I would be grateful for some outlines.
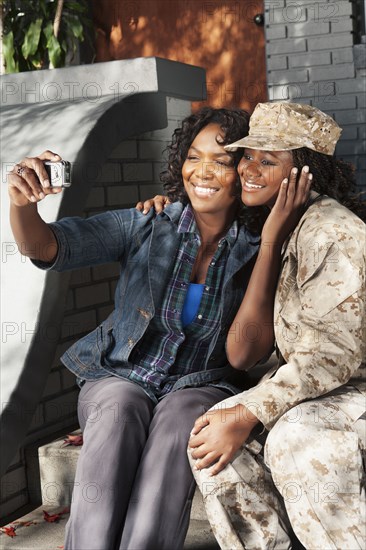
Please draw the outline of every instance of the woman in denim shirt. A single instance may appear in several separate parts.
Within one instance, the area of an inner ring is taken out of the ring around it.
[[[12,228],[21,252],[28,255],[38,267],[62,271],[120,260],[121,274],[115,296],[115,310],[99,327],[72,346],[63,356],[63,363],[78,376],[81,387],[78,411],[84,442],[77,469],[70,519],[67,526],[65,549],[102,550],[118,548],[171,550],[182,548],[187,530],[194,483],[186,454],[189,434],[195,419],[214,404],[243,389],[229,378],[232,372],[225,353],[226,338],[240,304],[248,326],[255,326],[260,335],[247,346],[245,361],[250,366],[270,352],[273,339],[271,324],[273,313],[272,301],[260,299],[274,294],[280,259],[279,251],[284,238],[295,225],[308,194],[309,176],[302,173],[297,186],[295,175],[283,183],[279,199],[263,229],[262,240],[267,246],[257,254],[260,239],[247,228],[250,222],[243,209],[236,170],[240,154],[226,151],[223,146],[247,134],[248,115],[242,111],[206,108],[187,118],[175,132],[169,150],[169,167],[162,177],[172,203],[158,216],[152,210],[146,217],[135,209],[106,212],[87,219],[67,218],[47,225],[37,213],[37,202],[58,191],[50,187],[43,164],[45,160],[61,160],[49,150],[36,158],[26,158],[17,165],[9,176]],[[91,483],[97,487],[98,499],[83,499],[83,488]],[[268,251],[268,242],[273,243],[273,257]]]

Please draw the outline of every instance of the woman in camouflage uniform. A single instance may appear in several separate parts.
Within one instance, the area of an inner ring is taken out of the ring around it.
[[[283,248],[282,268],[275,299],[274,324],[278,362],[255,387],[220,403],[196,421],[190,440],[189,454],[195,477],[204,498],[207,514],[220,547],[228,550],[289,549],[291,528],[306,549],[356,549],[365,547],[365,490],[362,484],[363,475],[362,452],[365,448],[365,388],[361,380],[365,348],[362,334],[365,328],[365,225],[352,210],[357,211],[356,203],[348,196],[353,184],[353,176],[346,164],[331,158],[341,131],[333,119],[313,107],[288,103],[258,104],[251,118],[249,136],[227,147],[230,151],[243,147],[244,154],[238,168],[242,186],[242,200],[248,207],[273,206],[284,175],[291,167],[309,166],[314,179],[308,208]],[[227,350],[229,360],[237,369],[247,369],[246,343],[253,334],[253,327],[244,326],[240,308],[228,337]]]

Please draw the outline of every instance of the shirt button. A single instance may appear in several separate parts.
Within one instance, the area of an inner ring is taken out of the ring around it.
[[[209,291],[210,289],[209,285],[208,287],[207,285],[205,288],[206,291]]]
[[[196,317],[199,317],[197,318],[201,320],[203,318],[202,314],[200,314]]]
[[[212,261],[210,265],[213,266],[214,266],[216,262],[214,261]]]

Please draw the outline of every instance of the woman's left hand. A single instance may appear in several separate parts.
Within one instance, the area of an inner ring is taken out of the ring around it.
[[[228,463],[234,459],[236,453],[247,439],[254,426],[258,423],[258,419],[244,406],[239,404],[230,408],[223,408],[211,410],[206,413],[197,419],[194,425],[189,442],[189,447],[192,458],[197,459],[194,467],[198,470],[208,467],[214,463],[210,471],[210,475],[215,475],[225,468]]]
[[[292,168],[289,179],[286,178],[281,184],[276,201],[263,227],[261,236],[262,242],[282,245],[290,233],[294,230],[305,210],[305,206],[309,198],[311,182],[313,177],[309,170],[309,166],[304,166],[299,176],[297,168]]]
[[[156,195],[153,199],[148,199],[143,202],[141,201],[136,204],[135,208],[144,214],[147,214],[153,207],[157,214],[163,212],[166,207],[171,203],[167,196],[160,195]]]

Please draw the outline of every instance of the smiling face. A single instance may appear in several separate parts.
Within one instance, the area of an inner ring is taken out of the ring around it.
[[[282,180],[289,177],[291,169],[294,165],[291,151],[265,151],[249,149],[244,149],[243,156],[238,166],[238,171],[242,187],[242,193],[241,197],[244,204],[248,206],[259,206],[264,205],[272,207],[276,200]]]
[[[216,214],[220,212],[226,215],[233,210],[237,203],[237,194],[236,190],[237,174],[232,154],[226,151],[220,143],[224,138],[224,134],[219,125],[212,123],[202,129],[196,137],[189,148],[186,159],[182,167],[182,176],[185,189],[193,208],[197,214]]]

